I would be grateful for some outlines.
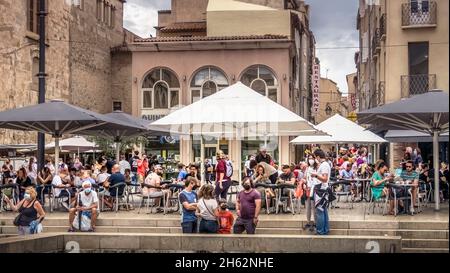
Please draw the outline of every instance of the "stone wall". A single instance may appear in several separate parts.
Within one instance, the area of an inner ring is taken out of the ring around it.
[[[120,101],[122,104],[122,111],[131,114],[132,112],[132,101],[131,97],[132,87],[132,56],[131,52],[115,52],[112,56],[112,70],[111,85],[112,101]]]
[[[70,87],[71,95],[70,102],[87,109],[102,113],[107,113],[112,111],[111,87],[111,48],[122,44],[124,40],[124,35],[122,25],[123,10],[121,1],[116,0],[111,3],[117,8],[116,12],[115,23],[113,28],[99,21],[96,16],[96,12],[95,1],[85,1],[85,6],[84,11],[73,7],[72,12],[73,19],[70,24],[70,53],[69,62],[71,78],[71,83]]]
[[[96,11],[96,0],[85,0],[84,10],[66,4],[67,1],[48,1],[46,24],[47,28],[46,69],[48,76],[46,80],[46,99],[60,98],[68,102],[85,108],[103,113],[112,111],[111,84],[111,48],[122,44],[124,40],[123,27],[123,4],[121,0],[109,1],[116,7],[114,23],[114,27],[109,27],[97,20]],[[0,5],[0,70],[2,77],[0,84],[1,95],[0,99],[0,111],[36,104],[38,100],[38,92],[37,77],[32,76],[38,72],[38,60],[39,54],[38,43],[39,35],[27,31],[27,0],[1,0]],[[36,134],[19,131],[5,130],[0,129],[0,144],[13,144],[36,143]]]
[[[0,100],[0,111],[35,104],[38,100],[37,84],[38,60],[39,53],[38,44],[38,35],[27,31],[26,1],[4,0],[0,2],[0,11],[2,15],[0,19],[0,72],[2,79],[0,86],[2,93]],[[68,27],[70,15],[64,1],[49,1],[50,5],[47,19],[47,58],[46,67],[48,76],[47,81],[46,99],[69,97],[69,80],[68,59],[69,51],[67,43],[63,43],[55,40],[68,39],[70,31]],[[36,134],[20,131],[4,130],[0,129],[0,144],[9,143],[36,143]]]

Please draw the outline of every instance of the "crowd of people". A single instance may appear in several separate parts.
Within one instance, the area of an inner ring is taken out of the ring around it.
[[[217,152],[214,166],[209,160],[204,162],[204,175],[206,183],[201,183],[201,169],[198,164],[178,165],[178,175],[168,181],[163,179],[164,169],[155,156],[147,156],[136,151],[127,159],[125,155],[121,155],[119,163],[104,156],[99,157],[95,164],[85,164],[78,158],[66,163],[60,159],[56,167],[49,158],[42,170],[38,171],[36,159],[32,157],[27,163],[15,170],[8,158],[2,166],[2,185],[15,184],[14,188],[3,187],[2,192],[4,203],[0,205],[20,213],[16,222],[20,234],[34,233],[42,229],[41,223],[45,216],[46,195],[61,198],[61,205],[68,211],[69,231],[78,230],[74,226],[76,215],[86,217],[90,220],[89,231],[95,231],[97,219],[102,206],[113,209],[116,195],[123,195],[124,187],[114,187],[121,182],[130,185],[140,185],[140,196],[152,198],[155,204],[160,204],[162,200],[168,200],[176,195],[182,210],[181,225],[183,233],[242,233],[255,234],[260,213],[264,208],[268,214],[274,210],[275,197],[278,193],[286,199],[285,212],[289,213],[292,202],[300,201],[305,206],[307,222],[303,228],[320,235],[329,234],[329,225],[328,208],[334,196],[330,186],[330,180],[363,178],[370,179],[371,198],[376,200],[393,194],[387,185],[398,178],[413,184],[409,193],[396,192],[397,198],[410,193],[412,211],[417,204],[417,192],[422,186],[429,190],[433,187],[432,179],[433,171],[421,157],[419,149],[407,149],[398,169],[390,170],[386,163],[380,160],[370,165],[366,147],[342,147],[337,151],[325,152],[319,148],[306,149],[304,160],[296,164],[278,166],[264,147],[257,154],[248,156],[244,166],[240,191],[233,202],[227,201],[228,192],[233,183],[233,165],[229,158],[221,151]],[[439,173],[442,192],[441,199],[448,199],[448,189],[449,173],[447,165],[443,162]],[[341,190],[349,192],[356,199],[360,184],[345,184]],[[396,204],[390,199],[390,215],[397,205],[401,211],[405,209],[401,200]],[[269,185],[277,186],[281,184],[291,185],[278,191]],[[177,192],[169,186],[173,184],[180,185],[183,189]]]

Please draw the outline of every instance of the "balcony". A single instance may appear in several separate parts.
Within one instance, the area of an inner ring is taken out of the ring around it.
[[[380,26],[380,37],[381,35],[380,39],[383,41],[385,41],[386,37],[386,13],[384,13],[380,18],[379,24]]]
[[[384,81],[380,81],[378,84],[378,86],[376,94],[376,102],[377,106],[380,106],[385,104],[385,83]]]
[[[402,98],[407,98],[411,96],[425,93],[432,89],[436,89],[436,74],[423,74],[421,75],[405,75],[401,76],[401,86]]]
[[[381,49],[381,32],[379,28],[376,28],[372,38],[372,56],[373,58],[377,58],[379,53],[380,53]]]
[[[436,27],[437,23],[437,3],[433,1],[420,1],[422,2],[414,1],[409,2],[411,3],[406,3],[402,4],[402,28],[409,28],[434,27]]]

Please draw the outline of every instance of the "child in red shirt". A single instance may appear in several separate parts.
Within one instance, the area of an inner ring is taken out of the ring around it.
[[[218,233],[221,234],[230,234],[231,232],[231,228],[233,225],[234,221],[234,217],[232,213],[228,210],[227,201],[224,199],[220,199],[219,202],[219,212],[218,210],[217,215],[219,222],[219,228]]]

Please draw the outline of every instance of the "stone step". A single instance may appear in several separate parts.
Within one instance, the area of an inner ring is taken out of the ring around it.
[[[408,222],[376,221],[330,221],[330,229],[385,229],[424,230],[448,230],[448,222]],[[138,219],[134,218],[114,219],[102,218],[101,215],[98,221],[98,226],[118,226],[141,227],[180,227],[180,217],[166,217],[144,218]],[[306,221],[289,219],[275,220],[271,220],[261,219],[258,226],[264,228],[302,228],[306,223]],[[63,226],[68,224],[68,218],[48,218],[44,222],[45,226]],[[5,226],[13,225],[13,218],[7,218],[5,219],[0,219],[0,226],[4,225]]]
[[[156,233],[152,234],[138,233],[117,234],[113,233],[84,233],[55,233],[41,234],[16,238],[6,238],[0,239],[0,253],[23,253],[32,252],[36,253],[55,252],[71,252],[78,251],[83,253],[120,252],[168,252],[172,253],[187,252],[197,252],[232,253],[236,252],[257,253],[263,252],[278,253],[305,253],[309,252],[324,253],[361,253],[368,252],[367,241],[376,240],[379,244],[380,253],[401,252],[401,237],[335,236],[307,236],[279,235],[236,235],[206,234],[176,234]]]
[[[448,240],[448,231],[422,230],[392,230],[370,229],[330,229],[330,235],[364,236],[401,236],[402,238],[415,239],[433,239]],[[116,233],[181,233],[181,227],[162,227],[140,226],[97,226],[97,232]],[[309,231],[298,228],[273,228],[257,227],[257,234],[292,235],[309,235],[314,234]],[[65,232],[69,229],[67,225],[63,225],[59,226],[44,226],[44,232]],[[17,227],[11,225],[9,226],[0,226],[0,234],[13,234],[17,232]]]
[[[449,248],[402,248],[402,253],[449,253]]]
[[[449,222],[442,222],[444,221],[438,222],[431,222],[419,221],[417,222],[398,222],[400,230],[401,229],[417,229],[436,230],[448,230],[449,228]]]
[[[449,246],[449,241],[446,239],[402,239],[402,248],[448,248]]]

